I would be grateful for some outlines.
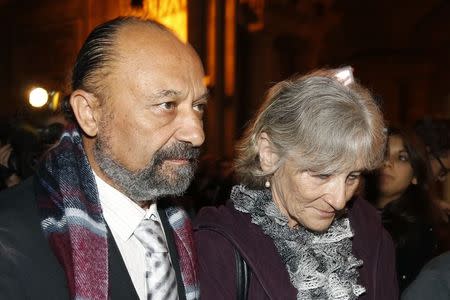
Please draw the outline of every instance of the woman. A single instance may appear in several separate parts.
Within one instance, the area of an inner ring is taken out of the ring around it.
[[[434,208],[429,189],[431,174],[427,160],[425,147],[410,133],[391,128],[389,129],[386,155],[383,165],[378,171],[377,194],[374,200],[375,206],[382,211],[382,219],[384,226],[392,236],[396,247],[397,275],[399,282],[400,291],[407,287],[415,278],[425,263],[433,257],[437,246],[435,236],[432,227],[433,222]]]
[[[382,115],[368,91],[352,80],[351,69],[338,70],[320,70],[305,76],[283,81],[274,86],[240,142],[235,170],[241,184],[233,187],[229,202],[225,207],[201,209],[195,223],[195,236],[198,247],[202,299],[270,299],[383,299],[397,299],[397,293],[392,242],[383,229],[376,211],[362,199],[351,199],[358,188],[361,172],[376,168],[382,160],[385,141]],[[240,279],[241,274],[249,280]]]

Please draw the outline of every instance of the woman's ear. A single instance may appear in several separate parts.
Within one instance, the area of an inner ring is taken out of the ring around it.
[[[418,183],[418,181],[416,177],[414,176],[412,179],[411,183],[414,185],[417,185]]]
[[[77,120],[79,125],[86,135],[93,137],[97,135],[99,122],[98,117],[98,111],[100,108],[100,104],[98,98],[94,96],[94,95],[83,90],[75,90],[72,94],[70,99],[70,103],[75,116]]]
[[[265,172],[273,172],[277,164],[279,159],[278,155],[274,152],[273,146],[268,135],[264,132],[259,136],[257,144],[260,162],[261,169]]]

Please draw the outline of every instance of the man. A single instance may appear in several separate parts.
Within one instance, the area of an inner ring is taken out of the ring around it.
[[[450,252],[446,252],[436,257],[425,265],[417,277],[402,294],[401,299],[404,300],[419,300],[423,299],[444,300],[450,299]]]
[[[450,167],[450,119],[438,119],[424,118],[417,121],[414,127],[418,136],[426,146],[429,152],[431,169],[434,181],[443,182],[448,174]]]
[[[438,119],[424,118],[417,121],[414,127],[416,133],[419,138],[426,146],[428,151],[431,173],[436,184],[435,189],[442,192],[441,193],[436,200],[436,203],[440,209],[442,218],[447,224],[449,222],[450,210],[450,203],[443,201],[442,191],[444,190],[443,186],[450,169],[450,119]]]
[[[434,189],[438,193],[432,193],[432,199],[438,209],[436,212],[440,214],[441,223],[436,225],[434,231],[438,239],[438,246],[437,253],[441,253],[445,251],[450,251],[450,203],[444,194],[445,186],[450,168],[450,119],[433,119],[428,117],[418,120],[415,124],[414,128],[416,133],[419,138],[426,146],[428,152],[429,166],[435,185],[430,187],[433,192]],[[424,273],[428,275],[431,273],[427,271]],[[420,283],[415,286],[421,287]],[[425,281],[429,277],[425,277]],[[449,261],[448,256],[446,261]]]
[[[44,159],[33,178],[0,195],[0,299],[197,299],[199,295],[196,267],[190,225],[182,209],[166,201],[157,202],[161,197],[181,194],[190,184],[204,136],[202,118],[207,96],[201,63],[194,50],[181,42],[168,30],[157,23],[133,18],[118,18],[99,26],[89,35],[78,56],[73,72],[70,103],[78,126],[68,129],[63,135],[60,142]]]

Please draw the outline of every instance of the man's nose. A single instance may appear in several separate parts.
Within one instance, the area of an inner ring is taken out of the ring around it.
[[[197,147],[202,145],[205,139],[205,136],[203,128],[203,122],[200,116],[193,110],[183,114],[180,118],[180,122],[178,125],[178,129],[176,133],[176,137],[179,141],[186,142],[192,144],[192,146]]]

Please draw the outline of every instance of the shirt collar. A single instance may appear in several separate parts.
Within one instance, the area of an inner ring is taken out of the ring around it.
[[[131,237],[137,227],[144,218],[151,218],[154,220],[159,220],[156,203],[154,201],[147,210],[142,208],[128,197],[107,183],[94,173],[94,174],[97,185],[100,203],[102,208],[104,217],[106,222],[112,231],[116,233],[121,240],[126,241]]]

